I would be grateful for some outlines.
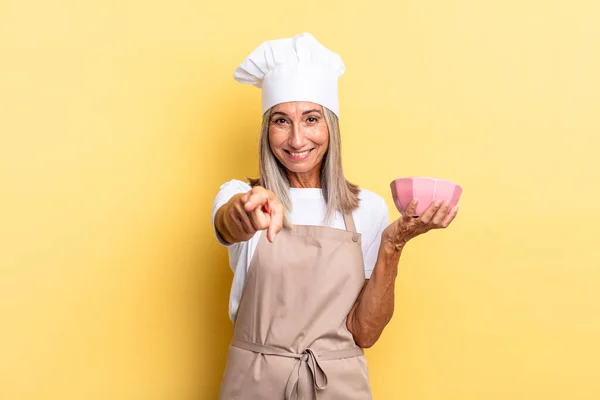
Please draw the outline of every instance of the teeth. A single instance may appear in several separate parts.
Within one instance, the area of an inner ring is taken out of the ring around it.
[[[292,152],[289,152],[295,157],[302,157],[308,154],[309,152],[309,150],[306,151],[298,153]]]

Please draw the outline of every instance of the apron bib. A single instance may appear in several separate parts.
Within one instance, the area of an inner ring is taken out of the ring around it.
[[[346,230],[317,226],[294,225],[292,229],[279,231],[273,243],[269,243],[263,230],[248,270],[234,327],[234,337],[229,348],[219,399],[225,400],[370,400],[371,396],[366,360],[362,349],[358,347],[346,326],[346,319],[364,284],[365,278],[360,234],[356,233],[354,222],[351,215],[344,215]]]

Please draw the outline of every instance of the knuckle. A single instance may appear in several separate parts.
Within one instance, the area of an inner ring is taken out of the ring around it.
[[[231,207],[230,209],[229,207],[228,214],[231,218],[235,218],[235,217],[237,213],[237,207]]]

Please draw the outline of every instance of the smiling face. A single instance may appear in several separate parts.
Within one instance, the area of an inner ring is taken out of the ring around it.
[[[290,183],[292,187],[320,187],[320,170],[323,158],[328,148],[329,142],[329,131],[325,119],[322,106],[311,102],[288,102],[279,104],[273,107],[269,123],[269,139],[271,151],[287,170]]]

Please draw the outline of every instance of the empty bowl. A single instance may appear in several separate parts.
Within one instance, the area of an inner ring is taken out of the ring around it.
[[[416,209],[415,217],[420,216],[430,205],[434,200],[449,200],[449,211],[458,203],[462,190],[461,186],[447,180],[439,179],[428,177],[407,177],[396,179],[390,183],[393,200],[399,212],[404,215],[409,204],[413,198],[417,198],[419,202]]]

